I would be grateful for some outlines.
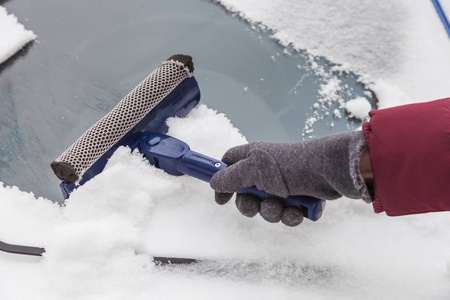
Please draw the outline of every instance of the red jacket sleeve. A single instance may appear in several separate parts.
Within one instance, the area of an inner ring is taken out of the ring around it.
[[[363,124],[363,129],[365,136],[374,175],[374,186],[375,200],[373,204],[375,212],[379,213],[385,211],[387,215],[394,216],[441,211],[450,211],[450,98],[430,102],[407,105],[370,112],[371,120]]]

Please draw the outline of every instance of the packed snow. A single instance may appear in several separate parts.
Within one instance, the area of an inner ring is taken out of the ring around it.
[[[0,5],[0,64],[5,61],[19,50],[29,42],[35,39],[36,35],[30,30],[26,30],[22,24],[20,24],[15,16],[7,13],[6,9]]]
[[[74,192],[63,208],[50,200],[36,197],[17,188],[0,185],[0,238],[5,242],[45,247],[44,258],[28,257],[0,253],[0,298],[5,299],[364,299],[447,299],[450,292],[450,212],[391,218],[383,214],[374,214],[371,206],[357,200],[343,199],[328,202],[323,217],[317,222],[306,221],[296,228],[288,228],[279,224],[270,224],[257,217],[250,219],[241,216],[231,202],[223,206],[215,205],[213,192],[208,184],[192,178],[171,176],[149,165],[142,156],[121,147],[113,156],[102,173]],[[266,26],[275,31],[274,36],[282,42],[332,59],[364,74],[377,93],[382,108],[411,102],[432,100],[450,95],[450,43],[431,5],[426,1],[415,1],[414,6],[407,1],[353,1],[245,0],[223,0],[224,5],[249,20]],[[218,158],[230,147],[245,143],[245,139],[223,114],[201,104],[185,118],[168,119],[169,134],[187,142],[194,151]],[[202,263],[186,266],[154,266],[151,256],[168,256],[202,259]],[[354,106],[346,108],[357,117],[363,117],[364,102],[355,98]],[[325,97],[333,97],[333,85],[322,87]]]

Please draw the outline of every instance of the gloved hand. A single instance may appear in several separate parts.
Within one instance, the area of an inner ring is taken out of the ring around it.
[[[221,159],[230,166],[216,173],[209,183],[216,192],[215,197],[217,204],[225,204],[230,200],[234,192],[253,186],[270,194],[285,198],[291,195],[307,195],[326,200],[336,199],[342,196],[353,198],[361,198],[370,203],[371,198],[359,170],[360,156],[366,148],[364,136],[360,130],[297,143],[279,143],[257,142],[235,147],[228,150]],[[259,212],[262,217],[269,222],[275,223],[281,220],[285,225],[295,226],[301,223],[303,219],[302,213],[297,208],[284,208],[281,199],[271,198],[261,201],[252,196],[237,194],[236,199],[236,206],[242,214],[249,217],[253,217]]]

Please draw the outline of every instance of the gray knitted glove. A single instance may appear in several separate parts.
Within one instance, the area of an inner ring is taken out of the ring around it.
[[[257,142],[235,147],[228,150],[222,159],[229,167],[216,173],[209,183],[216,192],[216,203],[225,204],[230,200],[234,192],[253,186],[268,193],[285,198],[291,195],[307,195],[326,200],[336,199],[342,196],[353,198],[361,198],[368,202],[372,201],[359,169],[360,156],[366,148],[364,136],[360,130],[297,143],[279,143]],[[271,198],[261,201],[251,196],[237,194],[236,199],[236,204],[240,212],[245,216],[252,217],[259,213],[266,220],[273,223],[281,221],[286,225],[293,226],[300,224],[303,219],[302,213],[294,208],[284,208],[281,199]]]

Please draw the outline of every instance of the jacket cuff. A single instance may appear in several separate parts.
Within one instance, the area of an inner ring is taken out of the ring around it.
[[[385,109],[377,110],[370,112],[371,120],[363,124],[363,129],[365,136],[374,175],[374,188],[375,196],[373,207],[376,213],[385,211],[387,215],[393,216],[442,211],[450,211],[450,190],[447,185],[450,177],[450,98],[433,101],[406,105]]]

